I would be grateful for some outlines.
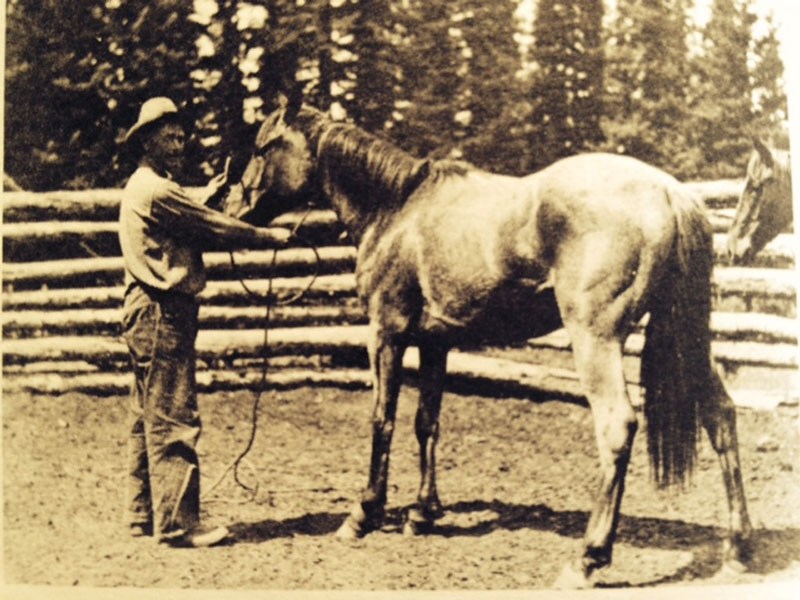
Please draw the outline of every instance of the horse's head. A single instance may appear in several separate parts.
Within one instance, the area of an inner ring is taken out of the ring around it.
[[[257,225],[264,225],[281,214],[299,207],[311,199],[314,170],[312,152],[306,135],[294,126],[302,105],[302,96],[295,95],[289,99],[282,96],[279,107],[266,118],[258,132],[252,154],[239,183],[232,186],[230,192],[223,202],[223,212]]]
[[[756,138],[754,142],[754,149],[748,164],[745,185],[739,199],[733,223],[729,231],[727,243],[729,257],[735,264],[748,262],[791,222],[791,194],[788,173],[788,164],[782,165],[775,153],[760,140]]]

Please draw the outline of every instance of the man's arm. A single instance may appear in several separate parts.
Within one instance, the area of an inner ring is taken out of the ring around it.
[[[152,206],[153,216],[157,219],[175,235],[189,243],[212,249],[229,250],[247,248],[272,248],[285,246],[291,234],[287,229],[274,227],[268,228],[256,227],[212,209],[191,199],[184,189],[174,182],[168,182],[163,191],[153,201]]]

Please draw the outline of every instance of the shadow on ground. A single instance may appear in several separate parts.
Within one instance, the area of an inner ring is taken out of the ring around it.
[[[727,531],[723,528],[700,525],[677,520],[624,516],[620,519],[617,542],[638,548],[691,552],[693,560],[676,572],[656,581],[647,582],[647,586],[679,582],[689,579],[710,579],[722,568],[722,544]],[[542,504],[530,505],[508,504],[497,500],[461,502],[445,507],[446,512],[465,515],[470,513],[495,514],[494,518],[465,526],[449,524],[433,526],[426,535],[450,538],[487,535],[498,530],[512,531],[526,529],[553,533],[560,536],[578,539],[583,536],[590,514],[584,511],[555,511]],[[232,529],[236,542],[257,544],[280,538],[288,538],[296,535],[331,536],[348,515],[344,512],[336,513],[324,512],[280,521],[274,520],[236,524]],[[800,529],[774,530],[758,529],[753,532],[752,548],[753,552],[748,567],[750,573],[765,575],[785,570],[800,559]],[[387,511],[383,532],[402,531],[405,509],[395,508]],[[627,584],[603,585],[599,587],[623,587]]]

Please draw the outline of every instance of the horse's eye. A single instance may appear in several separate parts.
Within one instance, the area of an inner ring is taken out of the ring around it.
[[[756,181],[751,181],[749,185],[750,190],[754,193],[759,194],[760,194],[762,190],[764,185],[764,181],[762,180],[758,180]]]
[[[283,137],[279,135],[271,138],[265,141],[259,148],[262,155],[265,154],[274,148],[280,146],[283,140]]]

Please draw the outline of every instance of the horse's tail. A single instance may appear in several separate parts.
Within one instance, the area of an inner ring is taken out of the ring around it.
[[[713,263],[712,233],[704,207],[679,185],[672,185],[667,191],[667,197],[675,217],[677,229],[667,270],[652,298],[641,365],[641,381],[645,389],[645,410],[649,453],[655,479],[660,486],[684,482],[693,469],[696,457],[701,403],[710,390],[712,363],[710,345],[711,281]]]

